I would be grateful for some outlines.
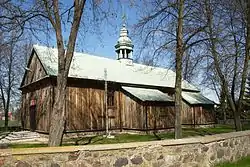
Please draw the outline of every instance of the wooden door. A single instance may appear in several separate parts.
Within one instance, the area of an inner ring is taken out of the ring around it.
[[[31,107],[30,105],[30,129],[31,131],[35,131],[36,129],[36,105],[32,105]]]
[[[111,108],[109,108],[108,111],[109,125],[109,129],[114,128],[115,128],[115,110]]]

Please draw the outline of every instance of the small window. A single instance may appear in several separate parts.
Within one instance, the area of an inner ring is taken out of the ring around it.
[[[108,92],[107,99],[107,103],[108,107],[113,107],[115,103],[114,100],[114,91],[113,90],[109,90]]]

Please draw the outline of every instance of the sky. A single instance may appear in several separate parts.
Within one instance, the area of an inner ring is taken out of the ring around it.
[[[120,0],[120,4],[118,1],[114,1],[113,0],[111,4],[110,1],[100,1],[104,4],[101,4],[103,12],[97,13],[99,12],[94,13],[98,16],[94,19],[99,19],[96,21],[92,21],[94,20],[92,11],[91,4],[86,4],[83,15],[82,22],[80,29],[77,38],[76,46],[75,50],[79,52],[90,53],[88,54],[115,59],[116,57],[115,49],[114,47],[119,37],[119,32],[122,26],[122,24],[126,23],[126,26],[129,32],[129,35],[133,42],[134,46],[134,52],[133,54],[135,58],[140,53],[139,46],[142,43],[136,43],[139,41],[143,41],[139,37],[135,35],[134,27],[136,23],[137,23],[141,16],[140,10],[141,12],[140,6],[135,6],[131,0]],[[53,33],[49,37],[46,35],[40,35],[41,39],[38,40],[34,39],[34,43],[56,47],[55,35]],[[215,92],[208,89],[199,87],[204,95],[209,98],[217,102],[218,102]],[[64,41],[68,38],[70,28],[70,24],[66,24],[63,30]],[[72,1],[64,0],[63,2],[65,6],[71,6]],[[103,17],[105,13],[109,15],[107,17]],[[125,19],[123,19],[125,15]]]
[[[102,4],[102,8],[107,11],[107,8],[112,8],[107,13],[111,16],[110,19],[103,18],[103,21],[98,21],[95,23],[93,23],[93,14],[90,10],[85,10],[82,18],[82,22],[86,25],[83,26],[81,25],[77,38],[76,51],[88,53],[94,55],[116,59],[115,49],[114,47],[119,37],[119,32],[124,22],[123,18],[124,14],[126,17],[125,21],[127,29],[129,30],[130,36],[133,40],[133,36],[131,34],[133,27],[136,23],[139,18],[136,12],[136,7],[131,7],[131,2],[128,0],[121,0],[121,3],[119,5],[116,1],[112,1],[112,4],[107,3]],[[51,36],[47,37],[47,35],[43,35],[39,40],[34,39],[34,43],[52,46],[56,47],[56,42],[54,33]],[[64,29],[63,27],[63,31],[64,41],[68,38],[70,27],[69,23]],[[71,1],[64,0],[64,5],[69,6],[71,5]],[[96,13],[103,17],[103,13]],[[136,52],[136,44],[134,42],[135,48]],[[89,3],[88,5],[84,8],[88,8]]]

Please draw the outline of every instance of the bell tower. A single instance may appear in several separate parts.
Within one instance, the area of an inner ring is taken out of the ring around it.
[[[125,62],[127,64],[132,64],[133,60],[133,50],[134,44],[133,46],[132,41],[128,36],[128,31],[125,24],[124,23],[120,31],[120,35],[116,45],[115,46],[116,51],[117,55],[117,60],[119,60],[121,62]]]

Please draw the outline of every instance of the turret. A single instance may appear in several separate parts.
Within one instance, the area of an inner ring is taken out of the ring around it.
[[[123,26],[120,31],[120,36],[118,40],[116,45],[115,46],[116,50],[115,50],[117,54],[117,60],[119,60],[121,62],[126,62],[124,63],[128,64],[132,65],[133,61],[133,50],[134,44],[133,46],[132,41],[128,36],[128,29],[127,31],[126,27],[124,23]]]

